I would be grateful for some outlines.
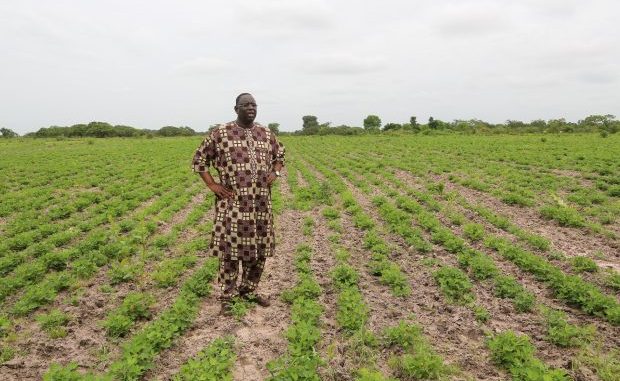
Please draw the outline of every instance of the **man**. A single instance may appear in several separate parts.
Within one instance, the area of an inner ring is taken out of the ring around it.
[[[257,112],[257,105],[253,96],[248,93],[243,93],[238,96],[234,108],[238,118],[234,121],[220,125],[211,131],[196,151],[192,163],[193,172],[198,172],[208,188],[216,194],[215,217],[210,248],[213,254],[219,257],[219,281],[221,289],[222,314],[231,314],[231,298],[237,295],[265,307],[270,304],[268,298],[260,295],[255,292],[261,277],[266,258],[274,254],[275,242],[271,204],[271,185],[279,176],[284,163],[285,153],[283,145],[278,142],[274,134],[267,128],[254,122]],[[208,171],[209,167],[215,167],[220,183],[216,183]],[[242,278],[238,289],[236,288],[240,261],[242,269]]]

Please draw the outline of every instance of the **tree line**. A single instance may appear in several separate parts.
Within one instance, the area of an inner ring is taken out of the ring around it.
[[[180,127],[170,126],[165,126],[157,130],[139,129],[134,127],[123,125],[115,125],[105,122],[94,121],[87,124],[77,124],[70,126],[53,126],[41,128],[38,131],[25,134],[24,137],[45,138],[53,138],[64,137],[68,138],[91,137],[103,138],[110,137],[150,137],[159,136],[163,137],[176,136],[191,136],[199,134],[191,128],[184,126]],[[18,134],[8,129],[2,128],[0,131],[4,138],[6,129],[6,137],[17,137]]]
[[[400,123],[391,122],[384,124],[378,115],[368,115],[363,121],[363,127],[350,126],[344,125],[332,126],[330,122],[320,123],[315,115],[307,115],[302,117],[302,129],[288,134],[299,135],[354,135],[370,133],[415,133],[426,134],[459,133],[471,134],[480,133],[543,133],[599,132],[605,136],[620,131],[620,121],[615,119],[614,115],[608,114],[606,115],[591,115],[575,123],[567,121],[563,118],[546,120],[540,119],[529,122],[524,122],[516,120],[508,120],[504,123],[494,124],[477,119],[463,120],[455,120],[451,122],[447,122],[430,117],[426,124],[419,123],[416,116],[411,116],[408,122]]]
[[[465,134],[536,133],[557,133],[598,132],[604,136],[620,131],[620,122],[613,114],[591,115],[577,122],[567,121],[563,118],[546,120],[540,119],[529,122],[524,122],[516,120],[508,120],[504,123],[494,124],[479,119],[444,121],[430,117],[427,123],[418,123],[416,116],[411,116],[408,122],[400,123],[391,122],[383,124],[381,118],[376,115],[369,115],[362,120],[363,127],[343,125],[332,126],[330,122],[320,122],[315,115],[306,115],[302,117],[302,129],[292,132],[280,132],[280,123],[269,123],[268,128],[276,134],[291,135],[355,135],[371,133],[399,133],[432,134],[461,133]],[[141,129],[124,125],[112,125],[106,122],[100,122],[95,121],[87,124],[77,124],[70,126],[51,126],[23,135],[27,137],[43,138],[76,137],[166,137],[204,135],[205,132],[196,131],[189,127],[165,126],[157,130]],[[0,138],[14,138],[20,135],[7,128],[0,128]],[[214,129],[218,125],[211,125],[209,130]]]

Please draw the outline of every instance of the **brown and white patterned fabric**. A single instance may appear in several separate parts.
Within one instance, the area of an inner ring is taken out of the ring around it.
[[[240,295],[253,293],[257,287],[259,282],[265,265],[266,257],[258,257],[257,259],[249,261],[229,260],[220,259],[218,280],[221,291],[220,300],[229,300],[238,294]],[[237,291],[237,281],[239,269],[239,261],[242,265],[242,273],[241,282]]]
[[[269,129],[257,123],[249,128],[243,128],[233,121],[218,126],[210,132],[196,151],[192,163],[193,172],[206,172],[211,166],[217,170],[220,183],[233,191],[236,195],[230,199],[216,198],[216,213],[210,246],[213,254],[221,259],[249,261],[273,255],[275,250],[275,242],[270,187],[266,182],[275,162],[285,163],[285,149]]]

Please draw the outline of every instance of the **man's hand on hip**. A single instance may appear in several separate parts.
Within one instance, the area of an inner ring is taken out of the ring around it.
[[[215,193],[215,194],[221,198],[232,198],[235,194],[233,190],[227,188],[222,185],[217,183],[206,185],[210,188],[209,189]]]
[[[271,172],[268,176],[267,178],[267,182],[268,186],[271,186],[273,182],[277,179],[277,175],[275,173]]]

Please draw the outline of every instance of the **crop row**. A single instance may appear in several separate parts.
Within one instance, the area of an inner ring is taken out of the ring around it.
[[[471,294],[467,291],[472,288],[466,277],[456,269],[452,268],[443,268],[435,273],[435,277],[440,283],[440,287],[454,299],[468,301]],[[500,276],[496,278],[496,291],[499,296],[514,298],[517,308],[531,309],[533,301],[533,295],[526,293],[513,277]],[[471,250],[466,252],[467,258],[462,252],[459,259],[463,262],[469,262],[473,264],[474,274],[478,274],[479,277],[485,278],[497,274],[497,270],[494,266],[489,258],[478,252]],[[448,245],[453,251],[461,248],[463,243],[443,230],[436,230],[435,238],[438,243],[448,243]],[[377,199],[379,205],[385,205],[385,199]],[[400,202],[406,202],[406,199],[401,199]],[[476,236],[476,231],[471,233]],[[410,225],[410,220],[408,224],[402,226]]]

